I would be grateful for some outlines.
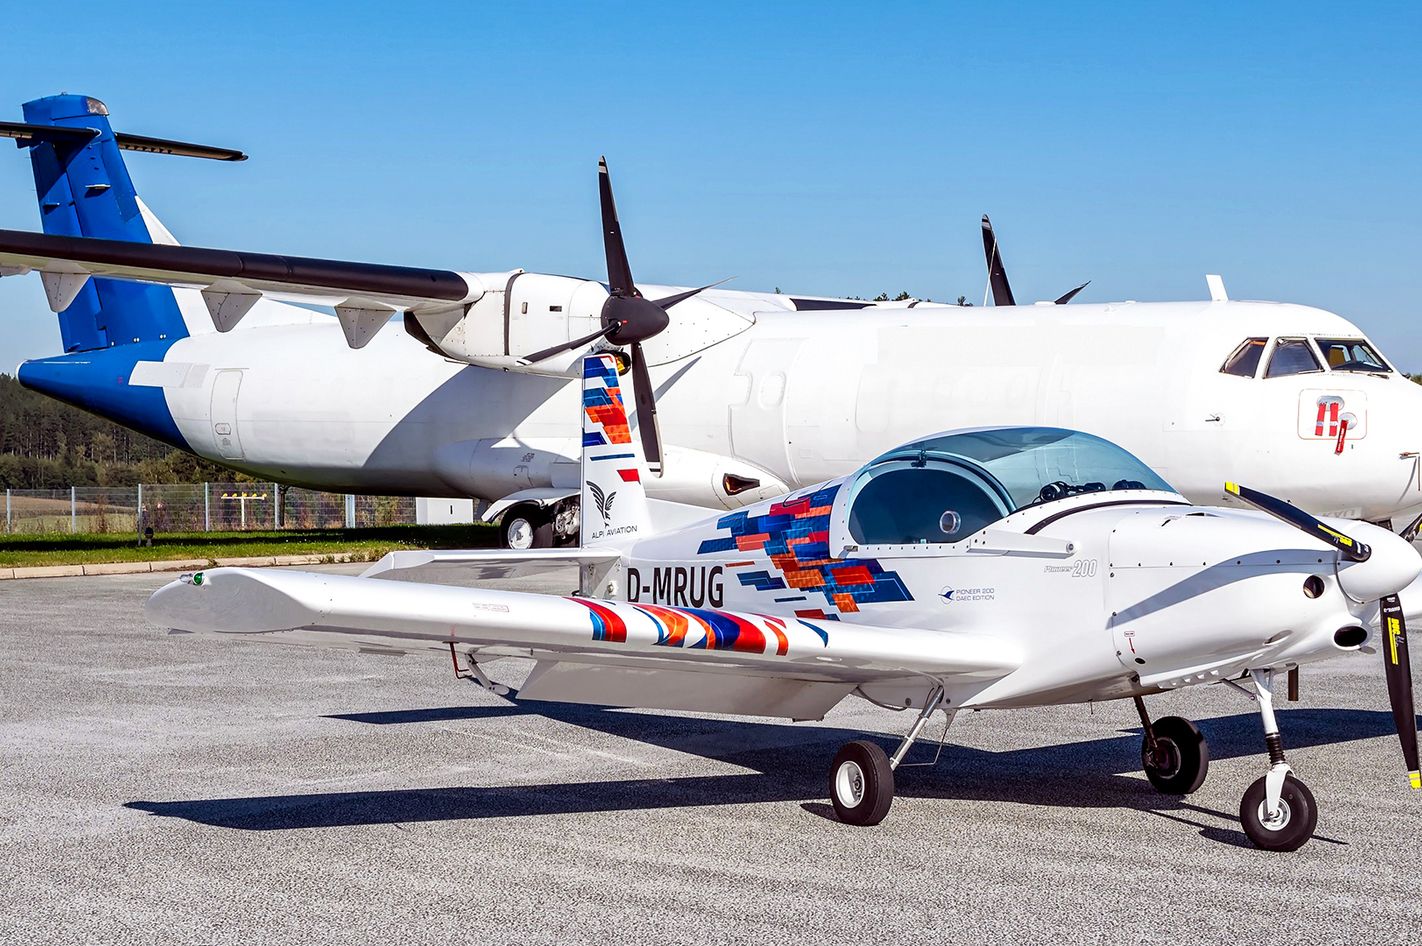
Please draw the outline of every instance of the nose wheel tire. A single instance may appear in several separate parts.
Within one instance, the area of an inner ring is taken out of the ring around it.
[[[1201,786],[1207,775],[1209,758],[1208,746],[1202,733],[1192,722],[1180,717],[1170,716],[1155,721],[1152,726],[1156,745],[1153,754],[1149,740],[1143,739],[1141,753],[1145,773],[1152,786],[1161,794],[1174,795],[1190,794]]]
[[[1262,777],[1255,781],[1244,794],[1241,804],[1241,821],[1246,835],[1259,848],[1275,851],[1296,851],[1313,836],[1317,821],[1317,809],[1313,795],[1306,785],[1290,774],[1285,779],[1281,792],[1279,808],[1271,817],[1267,810],[1266,791],[1266,779]]]
[[[879,824],[890,810],[894,793],[894,774],[887,755],[881,747],[872,742],[860,740],[845,744],[835,756],[830,776],[830,797],[837,816],[845,823],[867,826]]]

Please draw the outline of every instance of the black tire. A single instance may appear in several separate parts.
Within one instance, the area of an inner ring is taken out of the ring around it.
[[[1290,774],[1285,779],[1280,795],[1281,809],[1280,817],[1272,824],[1265,819],[1266,779],[1262,777],[1253,783],[1243,796],[1240,812],[1242,825],[1247,836],[1258,848],[1274,851],[1295,851],[1312,837],[1317,823],[1317,808],[1313,795],[1306,785]]]
[[[533,548],[550,548],[553,544],[553,531],[551,518],[546,511],[534,504],[519,504],[507,510],[501,518],[500,527],[501,547],[508,549],[523,550]]]
[[[894,796],[894,775],[887,755],[881,747],[872,742],[860,740],[845,744],[835,756],[830,775],[830,798],[835,811],[841,821],[851,824],[869,826],[879,824],[889,812]]]
[[[1143,738],[1141,750],[1144,771],[1152,786],[1161,794],[1174,795],[1186,795],[1194,792],[1202,785],[1207,775],[1209,759],[1208,745],[1201,731],[1190,721],[1180,717],[1170,716],[1156,721],[1152,726],[1157,742],[1156,758],[1152,758],[1148,741]]]

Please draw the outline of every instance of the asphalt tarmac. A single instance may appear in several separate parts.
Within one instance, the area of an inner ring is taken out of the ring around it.
[[[961,715],[936,767],[900,768],[892,813],[877,829],[839,824],[827,802],[828,765],[839,744],[869,732],[890,748],[912,720],[850,700],[816,724],[509,703],[455,678],[439,655],[395,657],[166,633],[143,622],[142,602],[171,575],[6,581],[0,593],[0,943],[869,942],[1413,942],[1422,931],[1422,793],[1406,789],[1378,656],[1341,659],[1304,670],[1301,703],[1280,703],[1284,745],[1321,806],[1317,837],[1293,855],[1254,850],[1237,819],[1241,793],[1265,768],[1261,727],[1251,701],[1221,686],[1151,697],[1152,712],[1195,718],[1210,741],[1211,769],[1202,790],[1183,800],[1156,795],[1139,771],[1139,724],[1129,703]],[[527,665],[507,659],[488,665],[497,678],[516,686]],[[917,746],[909,761],[931,760],[935,741]],[[540,590],[531,579],[502,586]]]

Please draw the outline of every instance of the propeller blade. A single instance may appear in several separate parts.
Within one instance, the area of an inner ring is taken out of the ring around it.
[[[1005,274],[996,237],[988,216],[984,215],[982,219],[982,233],[994,304],[998,306],[1012,306],[1016,304]]]
[[[1073,289],[1054,300],[1054,304],[1061,305],[1069,303],[1076,295],[1090,284],[1090,279],[1088,281]]]
[[[1226,493],[1236,497],[1251,505],[1292,525],[1304,532],[1333,546],[1349,559],[1356,562],[1366,561],[1371,555],[1370,547],[1335,530],[1304,511],[1280,499],[1258,491],[1232,483],[1226,483]]]
[[[517,363],[524,366],[540,362],[561,353],[579,348],[588,344],[597,339],[605,336],[614,330],[617,326],[613,324],[604,327],[582,338],[559,344],[522,357]]]
[[[660,475],[662,460],[661,438],[657,420],[653,389],[641,343],[631,345],[634,400],[645,459],[654,474]]]
[[[1411,671],[1404,616],[1399,596],[1394,594],[1381,599],[1381,613],[1385,639],[1382,645],[1387,685],[1395,722],[1411,787],[1422,790],[1422,773],[1419,773],[1418,738]]]
[[[599,160],[599,181],[601,208],[609,290],[613,296],[641,296],[634,284],[618,218],[605,157]]]
[[[700,293],[729,281],[736,277],[727,277],[727,278],[705,286],[675,294],[661,299],[653,300],[654,304],[665,310]]]

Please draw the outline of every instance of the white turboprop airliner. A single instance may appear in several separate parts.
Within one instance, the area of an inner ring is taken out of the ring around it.
[[[650,496],[730,509],[851,471],[867,459],[926,430],[982,424],[1052,425],[1082,429],[1123,444],[1194,501],[1214,501],[1226,476],[1250,482],[1313,513],[1404,524],[1422,511],[1422,391],[1399,374],[1353,324],[1332,313],[1300,305],[1230,301],[1214,276],[1209,302],[1015,305],[986,228],[996,308],[889,304],[633,283],[604,166],[600,171],[608,282],[526,272],[462,273],[181,247],[137,198],[121,156],[123,149],[238,160],[240,152],[113,133],[101,101],[67,94],[27,103],[24,123],[0,123],[0,131],[30,148],[45,232],[0,231],[0,276],[38,271],[60,323],[66,355],[25,362],[17,371],[24,384],[231,467],[284,482],[339,491],[471,496],[494,501],[510,543],[521,548],[571,541],[578,524],[577,366],[584,352],[616,347],[633,376],[638,428],[651,465]],[[279,301],[289,295],[336,306],[338,319]]]

